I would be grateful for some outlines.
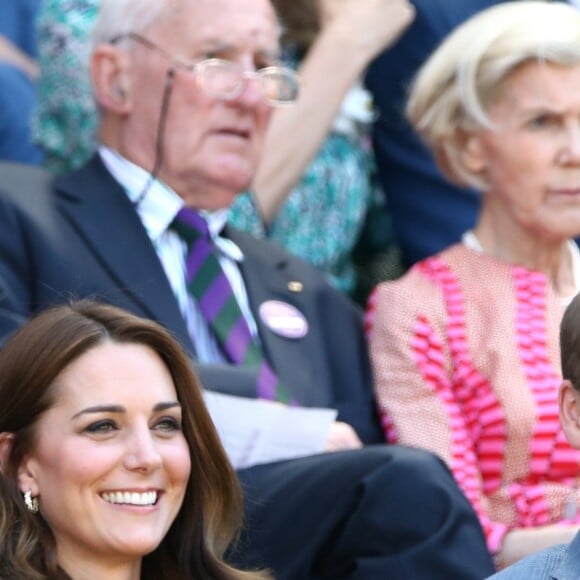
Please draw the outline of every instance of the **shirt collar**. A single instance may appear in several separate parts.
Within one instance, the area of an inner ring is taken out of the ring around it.
[[[150,173],[126,159],[117,152],[105,146],[99,146],[99,153],[106,167],[112,175],[123,187],[129,199],[134,206],[149,236],[153,242],[157,242],[159,238],[167,229],[183,205],[183,200],[171,189],[159,180],[155,178],[149,185]],[[147,186],[148,190],[144,196],[141,195]]]
[[[553,548],[554,551],[558,549],[565,550],[564,554],[559,566],[552,573],[551,578],[562,580],[573,580],[578,577],[578,561],[580,557],[580,532],[573,539],[571,543],[565,548],[561,546],[557,548]]]
[[[117,152],[108,147],[101,145],[98,150],[104,164],[111,174],[123,187],[129,199],[134,206],[151,240],[156,243],[162,235],[168,228],[184,204],[183,200],[175,191],[158,179],[154,179],[149,183],[151,177],[150,173],[125,158]],[[212,211],[199,210],[201,214],[207,222],[210,234],[218,249],[231,259],[240,262],[243,258],[242,252],[234,242],[221,236],[228,217],[228,208]],[[142,193],[147,186],[147,192],[143,197]]]

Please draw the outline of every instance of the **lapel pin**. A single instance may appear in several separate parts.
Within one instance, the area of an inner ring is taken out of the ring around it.
[[[288,290],[292,292],[297,293],[301,292],[303,289],[303,285],[301,282],[297,281],[290,281],[288,284]]]

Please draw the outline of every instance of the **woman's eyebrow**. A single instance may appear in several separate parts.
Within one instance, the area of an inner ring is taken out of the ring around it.
[[[78,412],[71,417],[74,419],[84,414],[99,413],[107,412],[112,413],[121,413],[126,412],[125,407],[118,405],[98,405],[96,406],[88,407]]]
[[[100,413],[126,413],[126,408],[120,405],[98,405],[84,408],[71,417],[74,419],[85,414]],[[158,412],[172,408],[181,407],[181,404],[177,401],[158,402],[153,408],[153,412]]]
[[[172,401],[168,402],[161,402],[157,404],[153,407],[154,412],[157,412],[177,407],[181,408],[181,404],[177,401]]]

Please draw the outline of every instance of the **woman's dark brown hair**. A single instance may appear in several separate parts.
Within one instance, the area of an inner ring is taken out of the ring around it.
[[[107,341],[139,344],[151,348],[162,360],[171,374],[182,409],[184,435],[189,445],[191,460],[191,472],[182,506],[168,533],[158,548],[143,558],[142,578],[203,579],[235,579],[264,577],[259,574],[239,572],[223,561],[224,552],[238,531],[242,520],[242,503],[239,483],[224,451],[204,403],[199,382],[184,351],[170,333],[155,322],[139,318],[120,309],[90,301],[80,301],[43,312],[19,330],[0,352],[0,433],[11,433],[12,439],[3,457],[0,482],[0,578],[21,579],[67,579],[68,575],[57,565],[55,537],[40,514],[33,514],[26,510],[17,481],[18,467],[22,459],[35,446],[35,426],[39,417],[55,403],[54,379],[70,364],[91,349]]]

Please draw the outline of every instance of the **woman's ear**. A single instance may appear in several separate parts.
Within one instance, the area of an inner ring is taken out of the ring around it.
[[[580,394],[569,380],[564,380],[560,387],[558,395],[559,412],[560,420],[565,436],[572,447],[580,450]]]
[[[29,457],[22,460],[18,468],[18,484],[22,494],[29,490],[34,498],[39,495],[40,491],[37,479],[35,475],[35,460]]]
[[[131,65],[130,57],[127,52],[121,50],[113,44],[102,44],[93,51],[90,69],[92,85],[96,101],[102,109],[121,115],[126,115],[130,113],[133,105],[132,98],[130,69]]]
[[[24,493],[29,490],[33,496],[37,496],[39,493],[37,482],[33,472],[33,460],[23,460],[18,469],[18,485],[23,494]],[[7,465],[14,441],[14,434],[9,432],[2,432],[0,435],[0,471],[4,470]]]
[[[4,471],[6,465],[8,461],[12,447],[14,438],[14,434],[9,432],[2,432],[0,435],[0,471]]]
[[[459,159],[466,172],[481,178],[484,174],[487,166],[480,131],[475,131],[459,130],[456,137],[457,141],[457,150],[459,154]]]

